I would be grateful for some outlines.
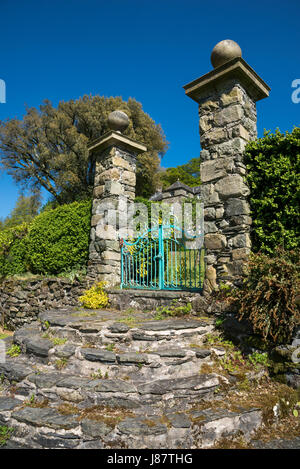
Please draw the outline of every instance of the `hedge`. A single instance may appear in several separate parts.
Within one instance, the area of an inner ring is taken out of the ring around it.
[[[0,276],[4,277],[25,272],[29,268],[27,262],[28,262],[27,253],[27,238],[29,225],[25,223],[11,228],[4,229],[0,231]]]
[[[23,224],[16,227],[0,231],[0,276],[6,276],[23,273],[28,271],[38,274],[56,274],[86,265],[88,257],[91,209],[91,200],[65,205],[43,212],[34,219],[30,225]]]
[[[252,236],[253,250],[273,254],[278,244],[288,250],[299,247],[300,231],[299,217],[300,161],[300,128],[295,127],[292,132],[283,134],[278,130],[273,134],[266,131],[264,137],[249,143],[246,148],[245,161],[248,171],[247,179],[250,189],[250,203],[253,221],[252,230]]]
[[[90,228],[91,206],[91,200],[88,201],[76,202],[58,207],[56,209],[47,211],[42,213],[35,218],[29,229],[28,240],[27,244],[30,268],[31,272],[35,273],[50,274],[56,274],[66,270],[85,265],[88,258],[88,252]]]

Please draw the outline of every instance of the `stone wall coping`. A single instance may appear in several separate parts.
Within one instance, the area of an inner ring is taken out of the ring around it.
[[[109,131],[100,138],[91,142],[89,147],[89,151],[93,151],[96,150],[101,152],[105,149],[112,146],[116,146],[124,149],[135,154],[138,154],[147,151],[147,147],[143,144],[134,140],[115,131]]]
[[[152,290],[130,289],[112,289],[114,288],[109,289],[105,288],[106,292],[109,294],[121,295],[121,296],[126,294],[134,297],[159,298],[161,297],[166,298],[184,298],[194,296],[203,296],[200,292],[190,291],[184,291],[180,290],[176,291],[166,290]]]
[[[199,103],[202,98],[208,96],[211,91],[218,85],[225,80],[232,78],[238,79],[250,96],[256,101],[268,97],[269,95],[270,88],[254,70],[250,66],[245,60],[240,57],[237,57],[211,71],[197,79],[183,86],[184,89],[187,96]]]

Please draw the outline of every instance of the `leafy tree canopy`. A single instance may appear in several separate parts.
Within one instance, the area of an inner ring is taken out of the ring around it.
[[[165,153],[167,146],[166,140],[162,130],[142,109],[142,105],[134,99],[130,98],[126,103],[121,97],[86,96],[66,102],[61,101],[56,108],[47,100],[38,108],[28,108],[23,120],[11,119],[0,122],[0,161],[2,168],[8,172],[23,188],[45,188],[59,204],[66,203],[90,197],[92,193],[95,161],[88,151],[89,142],[99,137],[108,131],[107,118],[110,112],[117,109],[121,109],[127,113],[130,119],[130,124],[124,134],[146,145],[149,150],[138,157],[136,194],[146,197],[155,192],[157,181],[157,172],[160,161],[159,157]]]
[[[193,158],[186,164],[171,168],[167,168],[159,173],[160,181],[164,189],[165,189],[174,183],[179,180],[181,182],[191,187],[200,186],[200,157],[196,158]]]

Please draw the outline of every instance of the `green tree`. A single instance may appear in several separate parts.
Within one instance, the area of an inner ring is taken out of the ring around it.
[[[26,223],[30,223],[33,219],[38,213],[41,203],[40,193],[36,191],[33,195],[26,196],[22,194],[18,197],[16,204],[14,208],[10,214],[2,223],[2,229],[9,228]],[[1,230],[1,223],[0,228]]]
[[[273,134],[265,131],[264,137],[251,142],[246,146],[245,159],[248,171],[247,179],[251,190],[250,201],[253,221],[252,232],[253,250],[273,253],[278,244],[289,250],[299,246],[299,199],[300,177],[300,128],[296,127],[292,132],[283,134],[278,130]]]
[[[89,142],[100,137],[109,130],[107,124],[107,118],[110,112],[117,109],[121,109],[127,113],[130,119],[130,124],[124,134],[143,143],[147,146],[148,151],[138,157],[137,166],[137,194],[146,197],[152,194],[156,188],[158,170],[161,156],[165,153],[167,146],[166,140],[162,130],[142,109],[142,105],[135,100],[131,98],[126,102],[120,97],[84,96],[84,97],[66,102],[61,101],[56,108],[47,100],[38,108],[28,108],[23,120],[12,119],[0,122],[0,150],[1,166],[24,188],[45,188],[59,204],[87,198],[91,196],[93,184],[95,162],[88,150]]]
[[[181,182],[191,187],[200,186],[200,157],[196,158],[193,158],[186,164],[171,168],[167,168],[166,170],[160,172],[159,175],[160,181],[164,189],[165,189],[174,183],[179,180]]]

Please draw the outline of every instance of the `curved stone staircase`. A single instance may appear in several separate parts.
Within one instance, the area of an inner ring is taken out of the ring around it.
[[[205,401],[210,402],[224,396],[223,386],[229,384],[225,377],[218,374],[201,372],[202,366],[212,364],[215,357],[225,351],[205,344],[205,336],[213,330],[213,321],[208,318],[192,318],[155,320],[151,313],[136,313],[132,314],[108,311],[54,310],[40,314],[38,322],[24,326],[15,332],[13,342],[21,348],[21,354],[0,364],[1,389],[0,396],[0,424],[13,429],[5,448],[107,448],[209,448],[221,437],[241,433],[247,438],[261,423],[261,412],[257,409],[240,409],[234,412],[225,409],[197,408],[199,403]]]

